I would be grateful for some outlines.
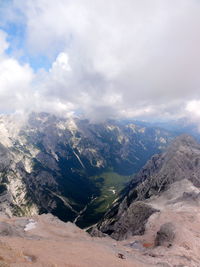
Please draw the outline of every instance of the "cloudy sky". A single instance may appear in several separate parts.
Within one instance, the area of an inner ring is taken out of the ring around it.
[[[0,0],[0,113],[39,111],[54,112],[63,115],[81,114],[94,120],[109,118],[131,118],[158,119],[179,118],[185,116],[196,119],[200,118],[200,0],[75,0]]]

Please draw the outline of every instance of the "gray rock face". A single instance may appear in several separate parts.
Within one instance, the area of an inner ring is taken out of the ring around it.
[[[175,237],[175,226],[170,222],[163,224],[160,229],[157,233],[155,241],[155,246],[167,246],[167,247],[171,246]]]
[[[8,223],[4,222],[0,222],[0,236],[7,236],[11,237],[16,236],[23,236],[22,232],[17,229],[17,227],[14,227],[12,226]]]
[[[129,236],[136,235],[140,235],[144,233],[145,229],[145,225],[148,219],[153,213],[157,211],[158,210],[154,209],[150,206],[142,202],[138,201],[139,202],[132,203],[127,210],[128,211],[119,216],[119,218],[113,226],[112,228],[112,225],[109,229],[110,233],[112,230],[111,237],[117,240],[122,240],[128,238]],[[105,226],[105,231],[107,232],[108,231],[107,226]],[[104,232],[104,227],[102,226],[101,230]]]
[[[20,123],[8,116],[0,116],[0,211],[4,212],[10,215],[31,215],[37,213],[50,212],[65,221],[69,220],[73,221],[86,206],[90,203],[93,198],[98,197],[101,193],[101,184],[105,181],[99,181],[90,178],[110,168],[116,173],[124,175],[130,175],[138,171],[141,167],[153,154],[158,152],[165,148],[173,136],[167,131],[154,128],[149,128],[131,123],[120,123],[113,121],[97,124],[91,123],[86,120],[61,118],[45,113],[34,113],[29,116],[27,120]]]
[[[102,237],[100,238],[105,237],[107,236],[107,235],[100,231],[96,228],[94,228],[90,231],[90,235],[96,237]]]
[[[129,233],[129,229],[130,225],[135,225],[139,232],[133,230],[131,234],[142,234],[143,230],[140,232],[140,225],[144,226],[148,218],[153,212],[150,207],[145,216],[142,216],[142,211],[136,208],[138,203],[141,203],[153,196],[158,196],[168,189],[170,185],[177,181],[187,179],[191,181],[195,187],[200,187],[200,145],[191,137],[186,134],[176,138],[167,150],[166,152],[161,155],[154,155],[133,179],[124,191],[122,195],[118,200],[105,215],[102,221],[96,227],[104,233],[110,234],[113,238],[120,239],[125,239]],[[183,196],[184,199],[196,199],[200,197],[196,195],[189,196],[188,193]],[[127,218],[124,220],[121,218]]]
[[[191,181],[195,186],[200,187],[200,146],[192,137],[185,135],[181,135],[183,136],[177,137],[165,153],[161,155],[154,156],[136,176],[130,185],[129,197],[133,196],[135,195],[137,200],[141,200],[146,199],[150,197],[167,189],[169,185],[175,182],[180,180],[187,179]],[[136,190],[131,190],[131,187],[134,185],[135,181],[141,181]]]

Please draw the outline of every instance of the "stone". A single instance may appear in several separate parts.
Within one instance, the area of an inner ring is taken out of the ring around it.
[[[175,226],[170,222],[163,224],[160,228],[160,229],[157,233],[155,240],[155,246],[163,246],[170,247],[172,244],[174,240],[175,236]]]

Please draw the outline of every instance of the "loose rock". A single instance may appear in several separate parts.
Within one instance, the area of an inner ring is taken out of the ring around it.
[[[160,229],[157,233],[155,241],[155,246],[163,246],[170,247],[172,244],[175,237],[175,226],[170,222],[163,224]]]

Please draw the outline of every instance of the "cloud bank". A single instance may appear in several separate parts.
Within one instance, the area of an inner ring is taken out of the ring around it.
[[[150,0],[129,0],[125,1],[117,0],[96,0],[92,1],[54,0],[14,0],[2,8],[2,29],[9,23],[15,23],[24,28],[23,53],[47,57],[52,63],[50,68],[34,70],[30,67],[31,61],[21,65],[20,60],[4,53],[8,47],[4,31],[0,31],[0,96],[1,110],[26,110],[49,111],[67,115],[79,113],[92,119],[119,118],[125,117],[144,118],[177,118],[185,116],[193,116],[200,117],[199,111],[200,95],[200,77],[199,73],[200,65],[200,2],[195,0],[176,0],[170,1]],[[19,38],[16,34],[15,38]]]

